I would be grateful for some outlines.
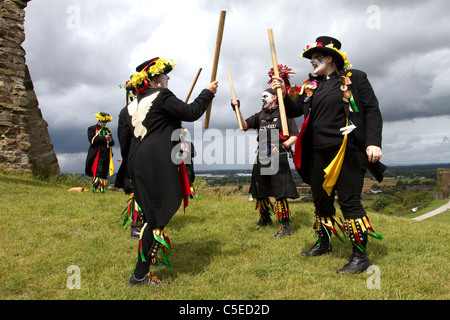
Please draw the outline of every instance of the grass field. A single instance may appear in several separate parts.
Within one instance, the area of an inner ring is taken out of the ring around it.
[[[404,217],[394,217],[368,212],[375,230],[383,235],[383,241],[370,240],[368,248],[371,261],[376,268],[374,272],[355,275],[338,275],[334,272],[344,265],[351,252],[351,244],[333,239],[333,254],[312,258],[301,257],[301,253],[315,242],[312,226],[313,210],[312,204],[290,203],[295,221],[292,225],[293,236],[278,240],[270,240],[271,236],[276,233],[278,226],[261,229],[251,225],[258,217],[254,202],[249,202],[245,195],[208,189],[202,184],[198,189],[199,199],[191,200],[185,214],[181,209],[167,225],[173,248],[169,256],[173,267],[153,268],[154,273],[171,283],[156,287],[129,287],[128,280],[133,271],[137,255],[137,241],[129,239],[130,231],[124,229],[120,215],[128,197],[125,193],[108,191],[104,194],[94,194],[90,192],[66,192],[71,186],[40,181],[25,175],[13,175],[2,172],[0,176],[1,207],[0,220],[0,300],[123,300],[142,299],[185,300],[387,300],[449,300],[449,212],[443,213],[437,218],[416,222]],[[79,271],[79,288],[70,287],[73,279],[72,267]]]

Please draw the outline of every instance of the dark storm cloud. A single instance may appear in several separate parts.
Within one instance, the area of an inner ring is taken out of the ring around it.
[[[118,113],[125,103],[125,92],[118,86],[125,82],[140,62],[155,56],[173,57],[177,65],[171,74],[170,89],[183,101],[199,68],[204,68],[192,95],[190,102],[210,80],[220,10],[227,11],[218,72],[219,92],[214,99],[209,128],[237,128],[235,115],[230,107],[231,94],[226,73],[230,69],[237,95],[241,102],[244,117],[248,117],[259,110],[261,93],[268,85],[271,62],[267,28],[273,29],[279,63],[288,65],[295,73],[290,82],[300,85],[311,71],[310,61],[301,58],[303,49],[321,35],[330,35],[340,39],[353,67],[366,71],[380,102],[380,106],[387,129],[383,140],[394,154],[397,145],[388,134],[392,132],[402,135],[394,129],[397,121],[411,121],[420,117],[420,130],[426,135],[426,119],[449,115],[450,82],[445,75],[450,74],[450,32],[447,26],[450,13],[450,2],[437,0],[423,1],[295,1],[291,0],[267,1],[169,1],[157,6],[154,1],[73,0],[69,1],[41,0],[29,2],[26,9],[25,42],[26,58],[43,115],[48,123],[51,136],[57,154],[83,153],[87,151],[86,128],[96,122],[94,113],[107,110],[114,117],[110,125],[115,135]],[[450,134],[447,125],[436,141],[440,141]],[[425,138],[420,141],[421,146],[428,144]],[[64,164],[71,159],[65,156]],[[186,124],[189,129],[194,125]]]

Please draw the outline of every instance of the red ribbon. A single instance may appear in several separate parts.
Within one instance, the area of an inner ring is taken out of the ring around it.
[[[302,136],[305,130],[309,121],[309,114],[304,121],[301,126],[301,129],[295,144],[295,153],[293,159],[294,167],[295,165],[295,170],[299,170],[301,167],[302,147]]]
[[[186,167],[184,161],[179,165],[179,173],[181,186],[183,197],[184,206],[184,210],[188,205],[190,190],[190,186],[189,181],[187,175]]]

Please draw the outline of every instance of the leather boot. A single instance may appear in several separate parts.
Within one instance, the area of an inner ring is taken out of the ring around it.
[[[257,222],[251,223],[254,225],[262,227],[269,226],[273,226],[273,222],[270,216],[270,213],[266,211],[262,211],[260,217],[260,218]]]
[[[279,230],[274,236],[273,235],[271,239],[275,239],[282,238],[286,236],[290,236],[291,234],[290,226],[289,222],[282,222]]]
[[[349,262],[343,267],[337,271],[338,274],[342,274],[346,273],[353,274],[360,273],[366,271],[371,264],[367,256],[366,250],[367,240],[368,239],[364,239],[359,245],[365,250],[362,250],[353,244],[353,252],[349,259]]]
[[[324,234],[319,234],[319,240],[308,250],[301,253],[304,256],[319,256],[324,254],[331,253],[332,250],[330,240],[330,235],[329,231],[324,228],[323,233]]]
[[[140,237],[140,235],[141,227],[131,227],[131,232],[130,239],[134,240],[138,240]]]

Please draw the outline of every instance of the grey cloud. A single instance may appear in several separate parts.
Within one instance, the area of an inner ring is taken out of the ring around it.
[[[394,123],[400,120],[450,115],[449,96],[439,71],[450,71],[450,61],[443,59],[426,63],[439,50],[450,49],[448,22],[450,11],[450,1],[427,1],[315,1],[311,2],[284,0],[276,1],[214,1],[198,0],[189,5],[196,11],[186,13],[185,19],[179,21],[181,32],[201,18],[205,20],[192,34],[186,45],[177,52],[173,52],[177,65],[171,76],[171,90],[183,101],[199,67],[204,68],[191,97],[191,101],[210,80],[219,13],[222,9],[227,12],[218,73],[219,91],[213,103],[209,128],[238,128],[235,115],[230,106],[231,93],[225,71],[230,70],[238,97],[241,101],[244,117],[248,117],[259,110],[261,92],[266,88],[271,61],[267,30],[272,27],[275,37],[278,61],[291,67],[296,74],[292,76],[292,84],[301,84],[311,70],[308,60],[300,58],[304,47],[321,35],[330,35],[340,39],[352,65],[367,73],[377,95],[385,123]],[[119,87],[134,71],[133,51],[158,32],[166,32],[158,29],[169,15],[180,10],[175,0],[169,7],[148,9],[148,3],[140,1],[89,1],[81,0],[67,1],[41,0],[29,2],[26,12],[26,39],[23,45],[27,53],[26,57],[42,112],[49,125],[50,134],[57,153],[83,152],[87,148],[84,142],[87,127],[95,123],[94,114],[100,110],[110,112],[113,117],[112,130],[116,129],[117,115],[125,103],[125,93]],[[73,29],[68,28],[67,21],[71,14],[66,11],[71,4],[80,8],[80,27]],[[366,11],[372,4],[380,9],[380,28],[370,29],[367,24],[370,14]],[[167,35],[167,43],[151,43],[151,52],[163,49],[177,39],[176,31],[171,30]]]

